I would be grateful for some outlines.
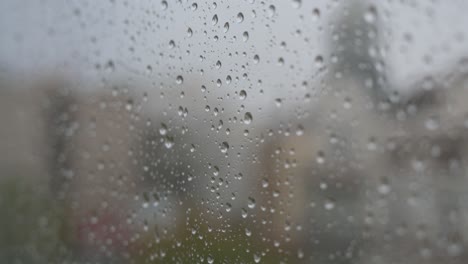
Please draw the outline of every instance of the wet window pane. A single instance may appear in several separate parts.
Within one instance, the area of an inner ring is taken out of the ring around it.
[[[468,92],[467,4],[463,1],[277,0],[213,1],[169,0],[41,1],[3,0],[0,4],[0,263],[231,263],[445,263],[462,264],[468,262]]]

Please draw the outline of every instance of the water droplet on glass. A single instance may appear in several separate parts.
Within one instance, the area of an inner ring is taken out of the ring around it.
[[[246,112],[244,116],[244,124],[248,125],[252,122],[253,118],[251,113],[250,112]]]
[[[258,64],[260,60],[259,55],[254,55],[254,58],[253,59],[255,64]]]
[[[298,125],[296,131],[296,135],[298,136],[302,136],[304,133],[304,127],[302,125]]]
[[[425,121],[425,125],[426,129],[433,131],[433,130],[437,130],[439,126],[437,119],[435,117],[431,117],[429,118]]]
[[[324,204],[324,208],[327,210],[331,210],[335,208],[335,204],[331,199],[327,199]]]
[[[168,5],[167,0],[166,2],[165,0],[161,2],[161,8],[162,10],[166,10],[168,7]]]
[[[251,197],[248,197],[248,208],[252,209],[255,208],[256,204],[255,199]]]
[[[303,253],[302,249],[298,249],[297,253],[297,257],[300,259],[304,258],[304,251]]]
[[[315,66],[318,68],[322,68],[323,66],[323,61],[324,61],[322,56],[321,55],[317,55],[315,58]]]
[[[221,152],[224,153],[226,153],[227,152],[229,148],[229,144],[225,141],[226,142],[222,142],[220,148],[221,148]]]
[[[262,181],[262,186],[263,188],[267,188],[269,185],[268,179],[264,178]]]
[[[276,108],[277,106],[278,108],[282,106],[282,99],[281,98],[276,98],[275,101]]]
[[[279,66],[283,66],[285,62],[284,58],[280,57],[280,59],[279,57],[277,63]]]
[[[239,99],[244,100],[246,99],[247,95],[246,91],[245,90],[241,90],[239,93]]]
[[[172,148],[174,144],[174,140],[173,137],[166,136],[164,144],[167,149],[171,149]]]
[[[242,208],[241,213],[242,218],[247,218],[248,214],[246,209],[244,208]]]
[[[175,47],[175,43],[174,40],[170,40],[169,43],[169,48],[171,48],[171,49]]]
[[[212,256],[208,256],[207,259],[207,263],[209,264],[213,264],[214,262],[214,258]]]
[[[274,5],[270,5],[268,9],[268,15],[269,17],[273,17],[275,15],[276,11],[276,7]]]
[[[375,137],[371,137],[368,142],[367,145],[368,150],[372,150],[371,151],[378,149],[377,148],[376,138]]]
[[[321,14],[320,15],[320,10],[318,8],[314,8],[312,12],[313,17],[313,21],[314,19],[315,21],[319,19]]]
[[[390,186],[386,183],[383,183],[378,186],[378,192],[383,195],[385,195],[389,193],[391,189],[390,190]]]
[[[259,263],[261,259],[261,258],[260,254],[255,254],[253,255],[254,261],[255,263]]]
[[[105,65],[105,67],[106,71],[110,73],[114,72],[115,68],[115,65],[113,61],[111,60],[109,60]]]
[[[364,15],[364,19],[367,23],[371,24],[375,23],[376,18],[377,14],[376,8],[374,6],[370,6],[366,11]]]
[[[125,108],[127,111],[131,111],[133,108],[133,102],[132,100],[128,100],[125,106]]]
[[[249,38],[249,34],[246,30],[244,33],[243,31],[243,41],[246,42],[247,42]]]
[[[182,84],[184,80],[182,76],[180,75],[176,77],[176,84]]]
[[[316,159],[317,163],[322,164],[325,162],[325,153],[322,151],[318,151]]]
[[[292,6],[295,8],[300,8],[301,6],[301,2],[302,4],[301,0],[292,0]]]
[[[215,14],[212,18],[212,25],[216,25],[218,22],[218,16],[216,15]]]
[[[241,12],[237,14],[237,17],[236,22],[238,23],[242,23],[244,19],[244,16]]]
[[[346,109],[350,109],[352,106],[352,102],[351,98],[347,97],[344,99],[343,107]]]
[[[160,135],[164,136],[165,135],[166,135],[168,130],[166,125],[163,123],[161,123],[161,126],[159,130]]]

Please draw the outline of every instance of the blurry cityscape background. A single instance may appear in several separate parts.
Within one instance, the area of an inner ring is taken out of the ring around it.
[[[467,4],[462,1],[299,1],[119,1],[21,1],[7,0],[0,2],[0,150],[0,263],[421,263],[468,263],[468,91]]]

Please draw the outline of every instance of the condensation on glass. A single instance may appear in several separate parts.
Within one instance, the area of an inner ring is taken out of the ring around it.
[[[383,263],[468,263],[468,17],[468,4],[463,1],[278,0],[212,1],[173,0],[39,1],[5,0],[0,3],[0,263]]]

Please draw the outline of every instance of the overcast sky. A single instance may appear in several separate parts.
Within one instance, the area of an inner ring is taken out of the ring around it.
[[[226,76],[242,78],[243,73],[249,73],[249,80],[246,85],[255,85],[258,80],[262,80],[264,86],[272,85],[278,87],[270,93],[265,93],[266,97],[274,97],[289,91],[280,87],[287,87],[309,78],[314,71],[314,58],[319,54],[326,54],[326,41],[332,15],[342,12],[343,1],[304,1],[299,7],[291,1],[261,1],[257,0],[235,1],[217,1],[216,8],[211,1],[198,1],[196,10],[192,1],[168,1],[167,9],[161,1],[75,1],[45,0],[41,1],[5,0],[0,2],[0,31],[2,38],[0,45],[0,64],[3,70],[35,73],[60,70],[83,79],[100,78],[94,67],[96,63],[103,64],[110,59],[120,66],[122,74],[144,76],[148,64],[155,73],[167,74],[167,79],[179,74],[199,76],[200,69],[204,71],[204,78],[225,80]],[[468,19],[465,14],[468,9],[468,1],[409,1],[405,5],[398,1],[376,1],[379,16],[386,28],[385,43],[390,49],[386,59],[393,82],[406,82],[432,71],[442,71],[467,52],[466,44]],[[431,55],[432,65],[427,65],[424,61],[426,55]],[[260,64],[254,65],[254,55],[260,56]],[[320,9],[320,17],[313,16],[313,9]],[[243,13],[243,22],[238,22],[237,13]],[[221,69],[216,69],[215,64],[219,60],[223,65]],[[405,45],[405,36],[411,39],[410,45]],[[213,15],[218,16],[218,23],[213,23]],[[225,32],[224,24],[229,22],[229,30]],[[192,30],[192,37],[187,36],[188,27]],[[244,32],[248,32],[248,40],[244,42]],[[281,42],[286,42],[286,48],[282,48]],[[176,47],[170,48],[171,39]],[[279,66],[281,58],[285,66]]]

